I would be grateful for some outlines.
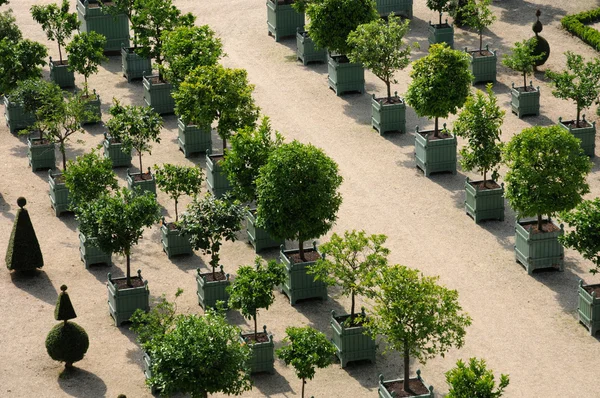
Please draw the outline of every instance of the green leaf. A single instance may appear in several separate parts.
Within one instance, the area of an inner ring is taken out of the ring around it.
[[[445,373],[446,380],[450,387],[447,398],[500,398],[504,393],[504,389],[509,385],[509,376],[502,374],[500,378],[500,382],[497,389],[493,373],[492,371],[487,369],[485,359],[470,358],[468,366],[460,359],[456,362],[456,367]]]
[[[563,212],[560,216],[561,219],[574,229],[559,237],[560,242],[567,247],[577,250],[586,260],[592,261],[594,268],[590,269],[591,274],[596,274],[600,269],[600,197],[593,200],[587,200],[582,202],[569,212]]]
[[[176,222],[178,218],[177,206],[179,198],[184,194],[195,198],[201,189],[203,180],[202,170],[194,166],[182,166],[170,164],[164,164],[161,166],[154,165],[156,185],[172,199],[175,201],[175,206]]]
[[[104,61],[109,60],[104,54],[104,47],[106,43],[106,37],[94,31],[90,31],[89,33],[83,32],[74,36],[72,41],[67,45],[66,49],[69,54],[69,63],[68,67],[70,71],[75,71],[83,75],[85,79],[84,88],[85,96],[89,95],[87,81],[90,75],[98,72],[98,66]]]

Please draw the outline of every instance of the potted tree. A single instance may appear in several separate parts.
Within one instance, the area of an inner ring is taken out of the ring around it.
[[[247,126],[255,127],[259,108],[255,105],[252,95],[255,86],[248,83],[247,72],[242,69],[234,69],[226,68],[220,65],[213,66],[201,66],[191,71],[173,95],[176,103],[176,112],[183,120],[195,125],[202,126],[211,125],[213,121],[217,120],[217,131],[223,142],[223,154],[211,154],[207,152],[207,189],[217,198],[223,196],[229,189],[229,183],[220,165],[227,147],[227,140],[234,132]]]
[[[374,0],[320,0],[307,3],[306,14],[311,18],[307,28],[311,38],[319,48],[327,48],[329,53],[328,58],[328,77],[329,87],[333,89],[337,95],[353,91],[364,92],[364,69],[362,65],[350,62],[347,56],[351,49],[347,41],[348,35],[360,25],[368,23],[378,18]]]
[[[189,167],[170,164],[164,164],[161,166],[154,165],[156,184],[160,190],[166,193],[175,203],[175,222],[167,223],[163,217],[161,228],[161,240],[163,248],[169,259],[170,257],[182,254],[192,254],[193,252],[189,236],[183,235],[180,232],[178,216],[178,202],[180,197],[184,194],[195,198],[200,191],[203,180],[202,171],[197,167],[193,166]]]
[[[34,273],[38,268],[42,268],[44,264],[43,257],[38,240],[29,215],[28,210],[24,208],[28,201],[23,197],[19,197],[16,202],[19,207],[16,212],[11,233],[8,244],[5,259],[6,266],[9,271],[13,270],[19,272]]]
[[[28,79],[19,81],[16,86],[9,95],[4,96],[3,100],[5,108],[5,117],[7,125],[11,133],[24,129],[29,131],[36,121],[36,112],[45,97],[42,93],[49,86],[54,84],[38,77],[34,78],[33,77]]]
[[[121,105],[118,101],[114,100],[114,104],[109,111],[113,117],[105,124],[111,133],[112,140],[121,143],[121,152],[130,153],[134,148],[138,155],[139,165],[139,173],[130,173],[129,168],[127,172],[127,179],[128,187],[132,189],[137,186],[141,187],[145,191],[149,191],[156,195],[156,185],[155,180],[149,167],[147,172],[143,172],[142,156],[144,152],[150,153],[151,149],[150,142],[160,143],[160,134],[163,124],[163,120],[152,108],[132,105]]]
[[[237,238],[236,234],[241,228],[241,222],[243,218],[243,209],[235,202],[230,201],[227,196],[222,199],[215,198],[212,194],[207,194],[203,199],[194,199],[187,208],[187,212],[182,215],[181,228],[180,234],[189,235],[192,246],[195,250],[202,250],[203,254],[210,255],[210,265],[213,271],[206,273],[201,273],[199,267],[196,274],[198,302],[203,308],[214,307],[219,300],[227,304],[228,294],[226,289],[229,284],[229,274],[223,273],[223,266],[219,264],[220,258],[219,253],[223,240],[234,242]],[[217,267],[221,270],[216,271]]]
[[[566,222],[571,230],[558,238],[564,246],[577,250],[583,258],[592,262],[595,267],[590,269],[590,273],[597,274],[600,267],[600,197],[593,200],[586,200],[577,205],[573,210],[564,213],[560,215],[562,221]],[[589,284],[584,285],[580,279],[578,291],[578,309],[579,321],[585,325],[589,330],[593,337],[600,328],[600,284]]]
[[[397,96],[397,91],[392,98],[391,83],[397,84],[394,73],[407,67],[410,63],[409,59],[411,51],[411,46],[405,44],[403,39],[409,28],[409,20],[402,22],[392,14],[386,20],[380,19],[358,26],[356,30],[350,33],[347,40],[351,49],[347,56],[350,62],[362,65],[371,71],[386,84],[387,92],[387,97],[377,98],[373,95],[371,101],[371,125],[382,135],[388,131],[406,132],[406,106],[403,99]]]
[[[325,48],[317,47],[316,45],[310,37],[309,33],[303,26],[296,28],[297,59],[301,60],[304,66],[311,62],[327,62],[327,49]],[[295,0],[291,5],[297,12],[303,15],[305,14],[307,5],[311,0]],[[304,25],[303,21],[302,25]]]
[[[68,59],[63,60],[61,48],[63,48],[67,39],[69,39],[73,31],[79,28],[79,23],[76,13],[69,13],[69,0],[63,0],[60,5],[53,3],[45,5],[34,5],[30,8],[33,19],[41,25],[49,40],[58,42],[59,62],[53,61],[50,56],[50,79],[62,88],[74,86],[74,72],[68,68]]]
[[[390,15],[400,15],[405,18],[412,19],[413,15],[413,0],[376,0],[376,7],[377,11],[382,18],[386,18]]]
[[[585,119],[585,115],[581,116],[581,111],[591,106],[598,98],[600,90],[600,61],[596,58],[592,61],[584,62],[583,57],[577,54],[567,51],[565,55],[567,59],[567,68],[560,73],[549,70],[546,71],[546,76],[551,79],[551,83],[555,89],[551,92],[556,98],[572,100],[576,105],[576,116],[575,120],[563,121],[560,116],[558,125],[568,130],[574,135],[581,140],[581,144],[585,154],[591,157],[595,157],[595,122],[590,123]]]
[[[523,74],[523,87],[515,87],[513,82],[511,92],[511,110],[520,118],[527,115],[539,115],[539,105],[540,93],[539,86],[534,88],[531,81],[529,86],[527,86],[527,74],[532,74],[537,61],[543,58],[544,54],[539,55],[535,55],[536,38],[532,38],[521,42],[516,42],[512,50],[512,54],[505,56],[502,61],[504,65]]]
[[[502,145],[500,141],[501,129],[505,113],[498,105],[490,82],[487,86],[487,97],[479,90],[473,95],[469,96],[454,125],[454,133],[458,136],[468,140],[467,145],[460,150],[461,158],[460,162],[462,167],[466,172],[476,170],[483,175],[483,181],[472,181],[467,177],[465,184],[466,197],[465,204],[465,211],[477,222],[490,219],[504,220],[504,184],[499,184],[495,181],[498,177],[498,166],[501,161],[502,151]],[[491,171],[491,179],[486,178]]]
[[[439,13],[439,24],[433,24],[429,20],[428,33],[428,41],[430,46],[434,44],[445,43],[451,48],[453,48],[454,40],[454,30],[452,24],[449,24],[447,18],[443,24],[442,19],[442,13],[449,11],[450,4],[450,0],[427,0],[426,4],[428,8]]]
[[[584,156],[578,140],[566,130],[558,126],[543,127],[537,126],[524,129],[521,133],[514,136],[504,148],[503,159],[509,170],[506,175],[506,197],[519,218],[536,216],[537,220],[531,221],[518,220],[515,227],[516,235],[515,253],[517,261],[525,267],[528,273],[541,268],[557,268],[562,271],[564,262],[564,249],[557,238],[563,234],[563,227],[557,225],[550,219],[555,213],[570,210],[582,201],[582,196],[590,190],[585,178],[591,167],[591,162]],[[543,219],[544,214],[548,215],[548,219]]]
[[[483,31],[495,21],[496,17],[490,9],[491,0],[468,0],[467,4],[460,10],[467,25],[472,27],[479,33],[479,50],[466,51],[470,56],[470,70],[474,77],[473,83],[486,82],[496,82],[496,66],[497,60],[496,51],[490,51],[488,45],[483,50]]]
[[[304,327],[287,327],[284,341],[288,344],[276,350],[277,356],[284,361],[286,365],[293,365],[296,375],[302,382],[301,398],[305,398],[305,388],[306,380],[313,379],[317,368],[325,368],[331,364],[333,355],[335,354],[335,347],[322,332],[320,332],[309,326]]]
[[[296,35],[297,29],[304,29],[305,17],[304,10],[294,7],[295,2],[305,2],[305,0],[267,0],[266,4],[267,8],[267,18],[268,34],[274,36],[277,43],[282,38]]]
[[[366,321],[366,325],[373,335],[382,335],[391,348],[400,353],[403,358],[403,379],[385,380],[381,374],[378,389],[381,398],[392,398],[394,393],[412,397],[427,398],[433,397],[433,387],[427,388],[417,369],[417,378],[410,378],[410,360],[412,356],[423,364],[429,359],[446,352],[454,346],[460,348],[464,344],[465,328],[471,324],[471,318],[463,312],[458,300],[458,292],[439,285],[437,277],[424,276],[418,270],[399,265],[383,268],[376,283],[380,289],[375,290],[373,312]]]
[[[88,79],[90,75],[98,72],[98,65],[109,59],[102,53],[106,42],[106,38],[100,34],[90,30],[90,33],[85,33],[76,34],[71,42],[67,45],[66,49],[69,54],[69,63],[68,68],[81,74],[84,76],[83,95],[82,97],[85,101],[87,110],[95,116],[91,120],[83,119],[82,124],[99,122],[101,119],[101,108],[100,97],[95,91],[90,95],[88,88]]]
[[[470,358],[468,365],[459,359],[456,364],[456,367],[445,373],[446,381],[450,387],[449,391],[446,397],[451,398],[467,398],[471,397],[492,398],[500,398],[504,393],[505,388],[509,385],[509,375],[501,374],[499,384],[497,388],[495,382],[493,372],[487,368],[485,360],[474,358]]]
[[[140,308],[146,312],[149,308],[149,292],[147,281],[143,279],[139,269],[136,276],[132,277],[130,263],[132,250],[142,236],[144,227],[149,227],[160,220],[160,213],[159,206],[154,195],[148,192],[134,192],[126,188],[122,188],[113,194],[104,194],[78,212],[79,228],[84,235],[96,237],[99,248],[106,252],[124,255],[126,259],[126,276],[113,279],[110,272],[107,281],[109,311],[117,326],[129,319],[136,309]]]
[[[256,181],[260,168],[267,163],[270,153],[282,144],[283,138],[277,131],[273,134],[269,119],[266,115],[257,129],[247,127],[240,130],[231,138],[231,147],[227,152],[221,166],[229,181],[233,196],[241,202],[248,202],[252,204],[246,210],[246,225],[248,240],[257,253],[262,250],[268,248],[278,247],[285,242],[270,236],[268,232],[256,225]]]
[[[473,77],[469,70],[469,56],[463,52],[449,48],[446,44],[432,44],[429,49],[429,54],[413,63],[413,69],[410,75],[412,79],[407,91],[406,98],[407,103],[415,109],[417,115],[430,117],[434,118],[434,130],[419,131],[417,126],[415,137],[415,152],[416,164],[427,176],[435,172],[451,172],[456,175],[456,151],[457,143],[456,138],[444,125],[443,130],[439,128],[438,119],[453,114],[464,105],[470,92],[471,81]]]
[[[268,310],[275,298],[273,294],[274,287],[283,283],[285,276],[283,265],[279,264],[274,260],[269,261],[265,267],[260,257],[255,258],[255,267],[249,266],[241,266],[233,283],[227,287],[229,295],[229,308],[239,310],[245,318],[253,320],[254,326],[254,332],[240,335],[242,341],[252,349],[252,357],[249,365],[252,373],[265,372],[274,373],[274,352],[273,335],[267,332],[267,328],[263,325],[263,332],[258,333],[257,320],[257,314],[260,309]]]
[[[297,141],[281,145],[272,152],[266,164],[260,168],[256,182],[257,202],[256,222],[259,227],[265,228],[270,235],[277,239],[298,241],[298,249],[284,249],[282,245],[280,252],[280,261],[286,265],[286,279],[281,288],[293,306],[300,299],[316,298],[327,299],[327,285],[322,281],[315,281],[313,276],[308,274],[308,270],[321,256],[314,241],[311,249],[305,250],[304,243],[308,239],[320,237],[330,229],[337,218],[336,214],[343,200],[338,190],[343,178],[338,174],[338,165],[321,150],[309,144],[305,145]]]
[[[363,326],[366,316],[363,308],[362,313],[357,313],[355,306],[356,296],[371,296],[377,275],[387,264],[388,249],[382,246],[387,238],[385,235],[368,235],[363,231],[345,231],[343,238],[334,233],[330,241],[320,246],[321,252],[325,257],[317,261],[311,268],[309,273],[314,275],[317,280],[321,280],[330,285],[336,285],[340,287],[342,295],[351,296],[351,307],[350,314],[343,314],[337,315],[332,309],[330,322],[333,330],[333,337],[332,341],[336,347],[336,354],[344,368],[349,361],[366,360],[375,361],[377,347],[374,338],[368,334]]]
[[[69,161],[67,169],[63,172],[64,184],[69,194],[70,204],[69,210],[74,211],[77,219],[80,207],[84,207],[98,198],[103,194],[109,191],[109,189],[116,190],[118,186],[117,180],[112,168],[111,160],[98,155],[93,149],[92,152],[77,157],[75,161]],[[84,264],[86,269],[91,265],[104,263],[111,266],[111,252],[105,252],[98,247],[96,238],[92,236],[87,236],[81,231],[79,231],[79,245],[80,257]]]
[[[89,33],[94,32],[104,36],[106,40],[102,46],[102,51],[106,53],[119,54],[123,46],[129,46],[129,22],[128,17],[123,11],[112,13],[105,7],[103,0],[77,0],[76,8],[78,19],[80,23],[80,31],[83,33]],[[122,0],[106,0],[107,3],[111,3],[122,2]],[[132,2],[135,0],[125,0]]]

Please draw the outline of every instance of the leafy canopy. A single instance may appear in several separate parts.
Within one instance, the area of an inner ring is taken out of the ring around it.
[[[492,171],[492,180],[496,179],[497,171],[502,155],[502,146],[500,141],[501,129],[505,113],[497,104],[497,99],[492,90],[492,84],[487,84],[485,96],[482,91],[477,90],[475,94],[468,97],[463,109],[459,114],[453,130],[455,134],[468,140],[467,145],[460,150],[461,158],[461,166],[467,171],[476,170],[483,175],[484,181],[487,181],[487,172]]]
[[[560,242],[567,247],[577,250],[586,260],[592,261],[595,267],[589,270],[592,274],[596,274],[600,269],[600,197],[593,200],[587,200],[582,202],[569,212],[565,212],[560,215],[561,219],[574,229],[559,237]]]
[[[173,328],[175,321],[175,317],[177,306],[175,302],[171,302],[167,300],[164,294],[157,298],[154,306],[147,312],[142,309],[137,309],[130,318],[131,324],[131,330],[137,334],[137,341],[147,353],[155,342],[161,339],[169,331]],[[183,293],[182,289],[178,288],[175,294],[175,300]]]
[[[178,200],[182,195],[186,195],[194,197],[200,192],[203,179],[202,170],[194,166],[184,166],[169,164],[155,165],[155,181],[160,190],[166,193],[169,197],[175,201],[175,220],[177,223],[178,217]]]
[[[521,133],[514,136],[503,149],[503,159],[509,170],[506,175],[505,180],[507,185],[506,197],[520,218],[545,215],[552,216],[558,212],[570,210],[582,201],[582,196],[590,191],[585,177],[591,168],[591,163],[587,156],[583,155],[579,140],[566,130],[557,125],[546,127],[536,126],[524,129]]]
[[[85,96],[89,96],[88,89],[88,79],[90,75],[98,72],[98,66],[104,61],[109,60],[104,54],[104,47],[106,43],[106,37],[94,31],[83,32],[74,36],[72,41],[67,45],[66,49],[69,54],[69,70],[78,72],[84,76],[84,90]]]
[[[283,138],[277,131],[273,134],[269,118],[265,116],[262,120],[260,125],[255,129],[251,127],[246,127],[238,131],[231,139],[231,147],[226,153],[224,159],[220,164],[223,170],[227,173],[227,177],[232,189],[233,196],[242,202],[251,202],[256,200],[256,180],[258,177],[260,168],[267,163],[270,153],[283,143]]]
[[[69,13],[69,0],[63,0],[60,6],[55,3],[44,5],[33,5],[30,10],[34,20],[41,25],[49,40],[57,42],[58,46],[60,63],[63,61],[61,48],[64,47],[66,40],[71,37],[72,31],[79,29],[80,24],[76,13]]]
[[[521,42],[516,42],[512,50],[512,54],[505,55],[502,62],[507,67],[523,74],[524,82],[523,88],[526,89],[527,84],[526,79],[528,74],[532,74],[537,61],[542,59],[544,57],[545,53],[539,55],[535,55],[535,52],[537,41],[536,37],[524,40]]]
[[[43,44],[26,39],[15,42],[7,38],[0,40],[0,94],[6,95],[16,88],[19,81],[23,81],[29,79],[38,79],[42,77],[42,66],[46,65],[47,49]]]
[[[465,23],[476,30],[479,35],[479,51],[482,52],[482,40],[483,30],[492,24],[497,19],[490,8],[492,0],[468,0],[466,4],[459,9],[460,14]]]
[[[456,367],[445,373],[446,381],[450,386],[449,393],[445,396],[448,398],[500,398],[504,393],[504,389],[509,385],[509,377],[502,373],[500,377],[500,382],[497,389],[493,373],[491,370],[487,369],[485,359],[470,358],[468,365],[459,359],[456,364]]]
[[[426,5],[429,9],[433,11],[437,11],[440,15],[441,14],[446,11],[448,11],[450,5],[450,1],[448,0],[427,0]],[[440,17],[440,24],[441,22],[441,15]]]
[[[22,38],[22,33],[16,22],[16,20],[11,9],[0,13],[0,41],[4,39],[8,39],[12,43],[19,42]]]

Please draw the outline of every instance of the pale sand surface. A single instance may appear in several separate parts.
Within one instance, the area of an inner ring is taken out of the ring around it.
[[[277,43],[267,35],[265,0],[194,1],[178,0],[175,5],[198,16],[197,23],[210,25],[222,39],[228,56],[222,61],[228,67],[247,68],[257,103],[289,141],[296,139],[323,148],[339,165],[344,182],[341,188],[344,200],[332,233],[354,228],[389,235],[390,261],[417,268],[429,275],[439,275],[441,283],[459,291],[461,304],[474,320],[468,329],[465,346],[422,364],[412,362],[412,372],[421,367],[424,379],[441,395],[447,391],[444,375],[459,358],[482,357],[496,373],[508,373],[511,381],[505,397],[564,397],[593,396],[598,389],[596,363],[600,353],[600,344],[577,320],[577,284],[580,277],[590,283],[600,281],[587,272],[591,265],[572,250],[566,250],[565,271],[528,275],[514,257],[514,212],[507,208],[505,221],[476,224],[464,212],[464,179],[474,173],[442,174],[426,178],[415,168],[413,134],[380,136],[370,127],[370,94],[382,95],[385,85],[367,71],[367,93],[337,97],[327,86],[326,65],[302,66],[296,59],[294,38]],[[3,172],[0,182],[0,242],[6,247],[20,195],[24,196],[46,260],[41,274],[33,279],[25,279],[0,271],[0,298],[3,320],[0,324],[0,397],[116,397],[120,392],[130,397],[150,396],[141,368],[141,353],[128,327],[116,328],[107,310],[106,273],[123,276],[124,258],[113,256],[114,266],[84,269],[78,254],[77,224],[72,214],[56,218],[49,204],[47,172],[32,172],[27,163],[26,137],[11,135],[3,123],[0,127],[0,162]],[[498,20],[483,39],[502,56],[512,44],[530,36],[536,8],[542,9],[543,34],[553,49],[545,68],[562,68],[566,49],[590,57],[598,53],[559,28],[562,15],[599,6],[595,1],[564,2],[503,0],[492,3]],[[140,269],[148,280],[152,296],[173,295],[178,286],[186,290],[178,303],[180,313],[203,313],[196,300],[195,268],[207,269],[207,256],[197,255],[169,260],[161,249],[158,224],[147,231],[132,255],[132,269]],[[401,361],[397,354],[380,355],[375,364],[353,364],[342,370],[338,363],[319,371],[307,387],[307,397],[375,397],[379,372],[392,379],[401,375]],[[58,289],[66,283],[79,318],[75,319],[90,335],[90,347],[84,359],[76,364],[79,374],[67,380],[57,378],[63,366],[49,358],[43,345],[47,333],[56,323],[52,316]],[[335,296],[332,288],[328,302],[311,301],[291,307],[286,297],[277,292],[274,307],[259,314],[259,324],[266,324],[280,347],[286,325],[311,325],[330,335],[329,311],[349,309],[349,300]],[[493,88],[507,113],[503,131],[503,141],[530,125],[551,125],[561,116],[574,118],[575,105],[554,98],[541,72],[532,79],[541,89],[541,116],[519,119],[509,111],[509,89],[511,82],[521,83],[520,77],[499,64],[498,83]],[[112,96],[128,104],[143,104],[141,82],[128,83],[121,75],[120,57],[111,57],[89,81],[102,97],[105,121]],[[299,397],[300,383],[292,370],[277,359],[275,375],[254,376],[255,386],[245,397]],[[160,145],[155,145],[151,155],[144,155],[145,166],[167,162],[205,167],[204,156],[186,159],[176,146],[176,117],[167,116]],[[57,44],[47,41],[41,27],[33,21],[28,10],[32,4],[51,1],[13,0],[11,5],[25,36],[48,44],[50,55],[58,57]],[[419,0],[415,6],[409,39],[422,45],[413,57],[423,57],[427,48],[427,21],[438,17]],[[226,270],[234,275],[239,265],[252,263],[255,253],[244,240],[224,243],[221,257]],[[102,142],[103,126],[91,126],[67,146],[70,160]],[[457,48],[477,45],[477,35],[457,28],[454,42]],[[600,195],[599,166],[595,159],[587,199]],[[431,127],[431,122],[407,110],[407,127]],[[173,203],[164,193],[157,194],[166,218],[173,217]],[[408,71],[400,71],[394,90],[404,94],[409,82]],[[238,312],[229,311],[229,320],[247,330],[251,326]],[[125,185],[125,169],[118,169],[120,184]],[[276,258],[277,250],[264,253],[265,258]],[[587,111],[590,120],[597,120],[594,109]],[[79,87],[84,79],[76,77]],[[222,144],[214,139],[214,148]]]

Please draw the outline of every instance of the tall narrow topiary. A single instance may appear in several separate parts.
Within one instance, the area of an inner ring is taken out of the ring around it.
[[[8,270],[23,271],[33,271],[37,268],[41,268],[44,264],[41,249],[27,210],[23,207],[27,204],[25,197],[19,197],[16,202],[20,208],[17,210],[5,258],[6,263]]]

